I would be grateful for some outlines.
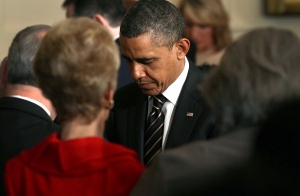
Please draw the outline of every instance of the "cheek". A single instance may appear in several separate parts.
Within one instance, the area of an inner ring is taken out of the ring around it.
[[[199,40],[201,41],[197,42],[197,46],[198,50],[206,50],[208,48],[212,47],[214,45],[213,40],[212,31],[209,29],[204,29],[206,30],[202,30],[201,35],[198,36],[200,37]]]
[[[166,65],[164,69],[162,69],[158,78],[160,81],[163,88],[166,88],[173,83],[179,74],[180,70],[178,69],[176,69],[176,62],[171,61],[167,61],[169,62],[166,62]],[[170,59],[173,58],[175,57],[170,57]]]
[[[213,32],[212,28],[208,28],[204,30],[202,34],[208,42],[212,42],[213,36]]]
[[[150,79],[156,83],[157,87],[158,88],[162,88],[162,86],[164,86],[168,77],[169,73],[171,73],[172,70],[167,70],[166,72],[166,69],[161,67],[157,67],[154,69],[148,69],[146,70],[146,74]]]

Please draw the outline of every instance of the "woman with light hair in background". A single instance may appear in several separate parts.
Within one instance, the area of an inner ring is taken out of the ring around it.
[[[201,66],[205,64],[214,65],[219,65],[220,60],[226,48],[232,41],[231,35],[231,31],[229,25],[229,17],[220,0],[183,0],[178,5],[183,15],[185,20],[186,30],[186,36],[192,43],[191,49],[187,55],[189,59],[193,61],[197,66]]]
[[[16,195],[28,195],[32,196],[39,195],[73,195],[127,195],[145,168],[138,160],[135,152],[122,146],[108,142],[104,138],[104,126],[113,105],[113,99],[119,64],[119,51],[111,35],[103,26],[88,18],[77,18],[63,21],[49,30],[44,38],[38,51],[34,63],[34,71],[37,77],[38,83],[44,95],[49,98],[55,107],[62,126],[62,134],[53,134],[32,149],[24,151],[16,157],[10,160],[6,167],[5,179],[7,194],[12,196]]]

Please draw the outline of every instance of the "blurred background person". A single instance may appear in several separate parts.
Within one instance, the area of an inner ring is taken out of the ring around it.
[[[107,30],[101,25],[90,19],[84,18],[79,18],[64,21],[54,26],[46,35],[40,47],[34,62],[34,70],[43,93],[51,100],[56,109],[62,125],[62,133],[51,135],[38,145],[22,153],[8,162],[5,173],[7,191],[8,195],[50,195],[81,195],[127,195],[145,168],[138,160],[136,153],[122,146],[108,142],[103,139],[104,126],[113,105],[113,97],[116,84],[117,72],[119,65],[119,58],[118,49],[113,39]]]
[[[255,145],[253,160],[249,162],[246,175],[244,176],[246,180],[249,180],[245,190],[256,190],[267,195],[300,195],[300,167],[299,169],[300,161],[300,125],[299,121],[300,111],[300,102],[299,95],[290,99],[285,100],[282,102],[278,103],[278,107],[274,107],[270,112],[266,120],[263,122],[258,134]]]
[[[179,8],[184,16],[185,24],[185,32],[187,37],[191,42],[191,48],[187,55],[188,58],[194,62],[197,66],[201,66],[206,64],[213,65],[219,65],[220,61],[225,49],[232,41],[231,31],[229,25],[229,18],[227,13],[221,1],[219,0],[182,0],[179,4]]]
[[[295,196],[300,194],[300,171],[299,167],[300,161],[300,153],[299,149],[300,131],[299,117],[300,111],[300,100],[298,95],[290,99],[285,100],[277,104],[268,114],[266,119],[259,128],[258,135],[255,140],[254,151],[253,155],[247,164],[235,169],[228,174],[223,176],[219,182],[206,187],[203,192],[200,193],[203,195],[283,195]]]
[[[62,5],[66,10],[66,18],[73,17],[87,17],[91,18],[96,21],[100,24],[107,28],[115,40],[120,49],[120,45],[119,36],[120,26],[122,19],[125,14],[126,10],[123,0],[65,0]],[[127,63],[125,59],[120,55],[120,66],[118,74],[117,88],[119,88],[134,81],[130,75],[129,68]]]
[[[6,86],[6,77],[4,75],[6,67],[7,61],[7,57],[4,57],[2,61],[1,60],[0,71],[0,97],[2,97],[4,95]]]
[[[40,45],[41,41],[46,33],[51,27],[47,25],[33,25],[21,30],[14,38],[9,48],[8,57],[3,60],[1,67],[1,86],[5,91],[3,97],[0,98],[0,166],[1,190],[0,195],[5,195],[4,192],[3,178],[4,168],[7,161],[18,154],[23,150],[28,149],[35,145],[52,133],[60,131],[60,127],[52,122],[56,115],[55,109],[49,99],[44,96],[37,83],[36,78],[33,72],[33,60]]]
[[[261,124],[267,117],[269,112],[282,101],[300,95],[300,42],[298,37],[288,29],[268,28],[255,29],[245,34],[228,47],[224,54],[219,67],[215,68],[207,77],[201,87],[204,97],[216,115],[218,128],[224,134],[217,138],[186,145],[173,150],[169,150],[158,156],[144,173],[134,189],[132,195],[165,195],[201,195],[208,185],[214,188],[218,180],[229,173],[235,172],[237,168],[247,163],[252,155],[256,136]],[[230,194],[234,195],[244,195],[242,194]]]

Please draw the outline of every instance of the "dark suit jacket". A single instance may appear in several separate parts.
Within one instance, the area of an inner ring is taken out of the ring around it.
[[[133,78],[131,77],[128,65],[126,59],[121,56],[120,57],[120,65],[118,73],[117,88],[118,89],[130,83],[134,82]],[[114,42],[116,42],[120,50],[120,42],[119,38]],[[120,52],[121,54],[121,49]]]
[[[196,48],[195,43],[190,40],[190,47],[188,53],[186,55],[190,62],[194,63],[195,65]]]
[[[151,195],[161,196],[202,195],[204,190],[206,190],[208,185],[214,187],[224,175],[231,173],[235,169],[244,165],[251,157],[257,132],[256,128],[248,128],[246,129],[233,131],[217,138],[208,141],[196,142],[171,150],[161,153],[157,158],[143,174],[130,195],[135,196],[153,196]],[[218,195],[227,195],[224,193],[222,194],[215,194]]]
[[[190,63],[189,71],[181,92],[178,98],[177,104],[167,139],[165,148],[167,149],[177,147],[190,142],[198,140],[204,140],[216,136],[218,133],[215,128],[215,118],[203,99],[201,92],[198,89],[199,84],[203,81],[204,73],[195,66]],[[136,83],[132,83],[122,88],[117,91],[114,98],[115,102],[115,106],[112,111],[106,127],[106,136],[109,141],[118,143],[128,147],[136,151],[142,162],[143,152],[143,146],[145,126],[147,115],[147,108],[148,96],[144,95]],[[193,113],[192,117],[187,115],[187,113]]]
[[[35,104],[28,101],[17,98],[11,97],[2,97],[0,100],[0,176],[1,182],[0,186],[1,190],[0,195],[4,195],[3,192],[3,173],[5,164],[8,160],[14,156],[18,155],[22,150],[30,148],[38,143],[46,137],[52,133],[60,131],[59,125],[54,124],[49,116],[42,108]]]

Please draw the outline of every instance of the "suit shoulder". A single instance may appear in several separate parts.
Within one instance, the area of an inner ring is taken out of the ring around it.
[[[135,94],[139,94],[142,93],[140,89],[136,83],[131,83],[129,84],[124,86],[118,89],[115,94],[115,97],[123,96],[125,94],[131,93]]]
[[[145,98],[145,96],[142,92],[141,90],[136,83],[131,83],[129,84],[124,86],[117,90],[114,97],[115,102],[115,106],[126,104],[126,105],[131,104],[133,104],[140,100]]]
[[[213,64],[204,64],[200,66],[198,66],[194,65],[196,64],[190,63],[191,67],[190,65],[191,69],[195,72],[198,72],[199,74],[202,73],[200,74],[204,76],[206,75],[210,72],[214,70],[217,66]],[[198,69],[198,71],[195,70]]]

